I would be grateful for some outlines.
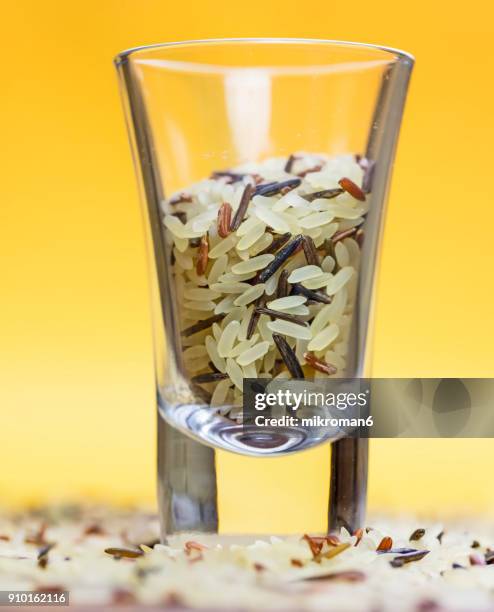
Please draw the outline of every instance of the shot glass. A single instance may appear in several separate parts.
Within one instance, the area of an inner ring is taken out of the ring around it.
[[[387,192],[413,59],[406,52],[372,45],[322,40],[282,39],[231,39],[169,43],[131,49],[117,55],[116,62],[133,154],[142,197],[149,265],[158,411],[158,495],[163,536],[180,531],[217,531],[222,524],[218,508],[215,448],[264,457],[290,454],[324,442],[332,443],[329,490],[328,531],[343,525],[352,531],[363,523],[365,508],[368,446],[366,438],[316,437],[298,429],[243,436],[239,408],[243,377],[361,377],[368,375],[369,337],[372,330],[372,307]]]

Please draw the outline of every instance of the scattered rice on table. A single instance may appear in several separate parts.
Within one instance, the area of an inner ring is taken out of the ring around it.
[[[55,511],[0,518],[0,590],[69,590],[71,604],[105,606],[123,604],[155,605],[175,607],[234,610],[355,610],[370,611],[415,610],[419,611],[442,610],[481,611],[494,609],[494,526],[480,523],[440,525],[406,520],[369,520],[373,528],[360,530],[352,536],[344,530],[327,538],[310,536],[222,539],[216,536],[186,535],[171,537],[167,546],[157,543],[158,526],[155,515],[138,512],[66,508]]]

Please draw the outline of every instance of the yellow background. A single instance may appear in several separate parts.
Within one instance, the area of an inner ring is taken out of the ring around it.
[[[238,36],[296,36],[353,40],[397,46],[413,53],[417,60],[401,135],[388,216],[378,304],[374,374],[384,376],[493,376],[493,258],[494,186],[491,167],[494,132],[492,89],[494,10],[487,0],[459,4],[445,1],[404,3],[388,0],[344,2],[274,0],[225,1],[87,0],[83,2],[21,0],[2,4],[0,192],[1,196],[0,405],[0,504],[22,504],[73,498],[130,503],[154,503],[155,416],[144,246],[137,192],[112,61],[118,51],[135,45],[194,38]],[[470,511],[494,513],[494,488],[489,480],[493,465],[491,440],[375,441],[371,445],[370,509],[377,510],[460,513]],[[222,455],[218,465],[229,486],[227,497],[222,493],[226,527],[239,519],[246,529],[255,529],[260,507],[281,505],[285,509],[270,526],[288,530],[302,516],[313,525],[324,502],[323,477],[327,472],[327,448],[284,460],[267,460],[255,471],[245,468],[245,459]],[[246,495],[254,472],[260,493],[256,500]]]

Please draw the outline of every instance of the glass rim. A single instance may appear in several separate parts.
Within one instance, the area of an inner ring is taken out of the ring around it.
[[[128,61],[130,57],[142,51],[184,47],[192,45],[201,46],[237,44],[237,43],[282,45],[286,44],[303,45],[324,45],[336,47],[350,47],[372,51],[379,51],[389,55],[398,62],[412,67],[415,61],[414,57],[411,53],[389,46],[367,43],[330,39],[275,37],[256,37],[236,38],[227,38],[195,39],[142,45],[126,49],[115,56],[114,61],[117,67]],[[318,64],[310,64],[302,66],[279,65],[269,66],[232,66],[197,62],[185,60],[148,59],[147,62],[158,62],[162,66],[177,70],[208,72],[228,72],[242,70],[277,71],[281,70],[292,72],[331,69],[338,65],[326,63]],[[359,63],[351,60],[343,63],[349,66]],[[367,61],[362,63],[368,64],[371,62]],[[375,61],[382,63],[380,59]]]

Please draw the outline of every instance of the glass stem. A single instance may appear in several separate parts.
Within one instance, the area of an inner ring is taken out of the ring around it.
[[[217,493],[215,457],[215,451],[211,448],[195,441],[170,426],[162,417],[158,415],[158,499],[160,511],[161,537],[164,543],[167,535],[187,531],[218,533]]]
[[[328,531],[337,530],[344,526],[350,533],[363,526],[365,517],[368,461],[368,439],[355,438],[345,438],[335,442],[331,446],[331,469],[328,520]]]

